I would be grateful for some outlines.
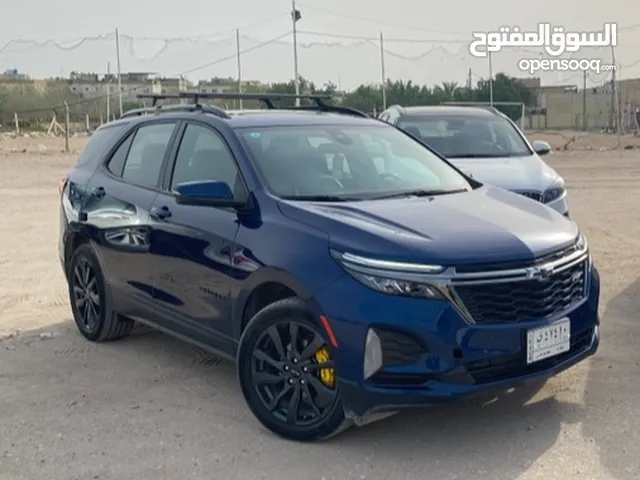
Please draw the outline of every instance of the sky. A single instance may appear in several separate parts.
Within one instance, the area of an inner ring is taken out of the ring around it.
[[[116,70],[115,28],[120,32],[121,71],[150,71],[165,75],[186,74],[188,78],[196,80],[214,76],[237,76],[235,28],[240,28],[241,75],[244,80],[283,81],[294,77],[290,0],[240,0],[233,2],[190,0],[113,0],[106,2],[91,0],[66,0],[59,2],[40,0],[0,0],[0,70],[15,68],[34,77],[67,76],[72,70],[106,72],[108,63],[112,71]],[[432,2],[413,0],[301,0],[296,4],[303,18],[297,23],[299,74],[319,84],[329,80],[348,90],[360,84],[380,82],[382,77],[379,38],[381,31],[384,37],[386,77],[426,84],[438,84],[444,81],[467,82],[469,68],[474,82],[489,75],[488,60],[471,57],[468,48],[474,31],[495,31],[502,26],[517,26],[522,30],[535,30],[539,22],[549,22],[571,31],[602,31],[604,22],[616,22],[620,28],[615,52],[619,78],[640,77],[640,33],[640,16],[629,13],[639,9],[633,0],[610,0],[605,2],[566,0],[494,0],[490,3],[467,0]],[[540,58],[540,52],[528,49],[508,48],[492,55],[492,71],[524,76],[517,66],[521,58]],[[583,84],[582,72],[540,72],[544,84]],[[574,58],[599,58],[604,63],[611,63],[611,48],[582,49]],[[588,85],[601,84],[611,78],[611,72],[588,72]],[[279,41],[259,46],[278,37]]]

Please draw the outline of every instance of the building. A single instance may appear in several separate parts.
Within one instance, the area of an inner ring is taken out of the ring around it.
[[[71,72],[69,79],[69,88],[73,94],[85,99],[100,98],[108,96],[106,95],[118,96],[119,92],[117,75],[113,74],[108,74],[101,76],[96,73]],[[157,76],[152,73],[141,73],[134,72],[130,73],[123,73],[120,77],[120,89],[124,102],[138,102],[137,94],[161,93],[162,88]]]
[[[29,75],[20,73],[17,69],[10,69],[1,74],[0,75],[0,91],[4,91],[8,93],[17,94],[21,94],[33,92],[34,90],[39,93],[43,93],[46,91],[47,83],[45,80],[35,79],[31,79]]]

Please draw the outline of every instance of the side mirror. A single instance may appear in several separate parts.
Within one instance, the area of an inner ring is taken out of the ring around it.
[[[549,143],[545,141],[537,140],[532,143],[532,146],[536,154],[541,155],[546,155],[550,153],[551,151],[551,147]]]
[[[243,208],[246,203],[234,199],[233,193],[230,187],[226,182],[213,180],[206,181],[195,181],[182,183],[176,186],[173,190],[177,203],[181,205],[201,206]]]

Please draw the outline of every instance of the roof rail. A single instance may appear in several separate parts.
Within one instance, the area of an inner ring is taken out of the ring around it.
[[[286,109],[291,110],[296,110],[313,111],[317,110],[325,112],[334,113],[340,113],[362,117],[367,118],[372,118],[368,114],[362,111],[349,107],[334,105],[328,105],[324,104],[322,107],[314,106],[308,106],[290,107]]]
[[[191,104],[163,105],[156,105],[155,99],[153,107],[140,108],[127,111],[120,118],[125,118],[142,115],[166,112],[198,112],[209,113],[221,118],[230,118],[230,116],[221,108],[209,105]]]
[[[180,92],[176,94],[139,94],[138,98],[143,99],[145,98],[153,100],[153,107],[159,108],[158,101],[169,99],[187,99],[192,101],[192,104],[179,106],[175,105],[170,107],[177,107],[176,110],[187,111],[193,111],[200,109],[209,113],[215,113],[204,109],[208,108],[217,109],[218,116],[222,116],[223,113],[228,116],[224,110],[213,106],[208,107],[200,105],[200,99],[224,99],[228,100],[232,99],[255,100],[262,102],[267,109],[280,109],[274,102],[289,99],[304,99],[312,101],[316,104],[296,107],[283,107],[283,109],[292,110],[314,110],[347,114],[363,117],[370,117],[365,113],[353,108],[327,104],[326,101],[331,100],[331,96],[327,95],[304,95],[269,93],[245,93],[223,92],[212,93],[194,92]],[[169,107],[161,107],[164,112]],[[127,112],[129,114],[133,115],[133,112]]]

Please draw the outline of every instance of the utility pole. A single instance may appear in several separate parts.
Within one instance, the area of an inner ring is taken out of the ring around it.
[[[468,72],[467,87],[469,91],[470,93],[472,89],[472,71],[470,67],[468,70]]]
[[[238,93],[242,93],[241,67],[240,46],[240,38],[239,29],[236,29],[236,38],[237,60],[237,64],[238,86]],[[239,109],[242,110],[243,108],[243,101],[241,97],[239,100]]]
[[[587,126],[587,73],[585,69],[583,72],[583,86],[582,113],[582,130],[586,132]]]
[[[294,77],[295,93],[296,95],[300,95],[300,87],[299,78],[298,63],[297,40],[297,21],[301,20],[301,15],[300,11],[296,9],[296,5],[295,0],[292,0],[292,9],[291,14],[292,22],[293,44],[294,66],[294,71],[295,79]],[[296,106],[300,106],[300,99],[296,98],[295,102]]]
[[[122,96],[121,73],[120,51],[119,36],[119,31],[116,27],[115,34],[116,50],[117,72],[118,99],[119,101],[119,112],[121,117],[123,114],[123,101]]]
[[[385,64],[384,45],[384,41],[383,34],[384,33],[380,32],[380,50],[381,62],[382,96],[382,111],[386,110],[387,106],[386,89],[386,73]]]
[[[488,52],[489,72],[489,97],[490,97],[489,101],[491,108],[493,105],[493,80],[492,59],[492,52],[490,51]]]
[[[614,110],[615,116],[615,124],[618,144],[617,145],[619,148],[621,144],[621,121],[619,99],[619,94],[617,84],[618,79],[616,70],[617,68],[615,52],[615,46],[613,45],[611,46],[612,58],[612,63],[613,67],[612,74],[612,106]]]
[[[111,78],[111,73],[110,62],[107,62],[107,82],[106,88],[107,86],[106,101],[106,113],[107,123],[109,122],[110,116],[110,104],[111,98],[110,94]]]

